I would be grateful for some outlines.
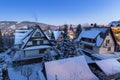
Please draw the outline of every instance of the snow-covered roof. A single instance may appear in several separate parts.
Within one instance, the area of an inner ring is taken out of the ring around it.
[[[22,44],[22,40],[33,30],[29,29],[31,30],[16,30],[15,33],[15,45],[18,44]]]
[[[41,45],[39,46],[33,46],[25,48],[24,49],[24,50],[28,50],[39,49],[44,49],[51,48],[51,46],[45,45]]]
[[[94,44],[93,43],[91,44],[97,46],[101,46],[101,45],[104,40],[108,30],[110,29],[107,27],[90,27],[88,28],[83,28],[83,29],[79,36],[75,41],[80,41],[82,38],[93,39],[97,42]],[[88,44],[88,43],[87,42],[87,44]]]
[[[49,40],[50,40],[52,35],[52,31],[50,30],[46,30],[48,31],[44,31],[44,33],[48,39]]]
[[[94,29],[90,29],[92,30],[83,30],[81,33],[79,38],[82,37],[86,38],[95,39],[100,32],[101,31]]]
[[[53,31],[53,32],[55,39],[56,40],[57,40],[63,31]]]
[[[120,25],[120,21],[113,21],[107,25],[110,27],[119,27],[117,26]],[[113,26],[111,26],[111,25],[112,25]]]
[[[117,73],[120,73],[120,63],[115,59],[106,59],[104,60],[96,61],[96,63],[106,75],[113,75]]]
[[[84,56],[78,56],[80,57],[76,57],[64,59],[48,62],[45,62],[45,66],[46,72],[47,80],[99,80],[91,71],[89,68],[85,59]]]

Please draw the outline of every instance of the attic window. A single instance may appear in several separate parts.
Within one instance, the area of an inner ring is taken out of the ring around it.
[[[110,44],[110,40],[106,40],[107,45],[109,42]]]
[[[40,32],[36,32],[35,37],[37,37],[41,36]]]

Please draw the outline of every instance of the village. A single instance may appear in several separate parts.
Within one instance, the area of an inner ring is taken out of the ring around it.
[[[42,29],[40,25],[36,24],[35,24],[31,26],[24,26],[20,28],[14,29],[14,43],[13,47],[10,47],[3,51],[1,46],[0,51],[1,51],[0,58],[0,80],[119,80],[120,78],[120,37],[120,21],[113,21],[106,26],[102,25],[92,24],[88,26],[81,26],[80,24],[75,27],[72,25],[68,25],[66,24],[62,26],[64,27],[58,27],[55,29],[51,29],[50,25],[46,30]],[[2,33],[1,36],[3,35]],[[5,42],[6,43],[7,39]]]

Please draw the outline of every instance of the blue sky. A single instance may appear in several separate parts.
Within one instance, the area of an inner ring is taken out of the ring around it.
[[[115,20],[120,20],[120,0],[0,0],[0,21],[27,21],[37,21],[43,23],[51,24],[55,25],[70,24],[83,24],[88,23],[107,24],[112,21]]]

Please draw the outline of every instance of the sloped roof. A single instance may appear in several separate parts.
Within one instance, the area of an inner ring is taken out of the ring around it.
[[[83,30],[78,38],[84,37],[85,38],[95,39],[100,32],[100,31],[95,29],[87,30],[83,29]]]
[[[96,63],[106,75],[112,75],[118,73],[120,73],[120,63],[115,59],[106,59],[104,60],[96,61]]]
[[[33,30],[29,29],[31,30],[16,30],[15,33],[15,44],[22,44],[22,40],[27,36],[29,35],[29,33]]]
[[[54,36],[55,40],[57,40],[61,34],[62,33],[64,32],[62,31],[53,31]]]
[[[85,59],[84,56],[78,56],[80,57],[76,57],[65,59],[59,60],[48,62],[45,63],[45,67],[46,71],[47,80],[99,80],[91,71],[89,68]]]
[[[40,30],[44,36],[48,41],[50,44],[51,45],[50,41],[48,39],[42,30],[39,26],[40,25],[36,25],[31,32],[23,41],[24,42],[22,46],[22,49],[26,50],[28,49],[25,49],[25,46],[30,39],[33,34],[36,30],[36,29],[40,29]],[[35,48],[35,45],[34,47],[32,46],[28,48],[31,49]],[[37,45],[36,48],[38,48]],[[40,46],[40,48],[41,48],[41,47]]]
[[[93,39],[97,41],[96,42],[95,45],[99,47],[99,45],[100,47],[103,42],[107,34],[110,29],[109,27],[86,27],[88,28],[83,28],[83,29],[79,36],[75,41],[79,41],[83,38]]]
[[[108,26],[110,27],[118,27],[118,26],[120,23],[120,21],[113,21],[109,23]],[[113,26],[111,26],[111,25],[112,25]]]
[[[52,31],[51,30],[47,30],[45,31],[44,32],[44,33],[49,40],[51,40]]]

